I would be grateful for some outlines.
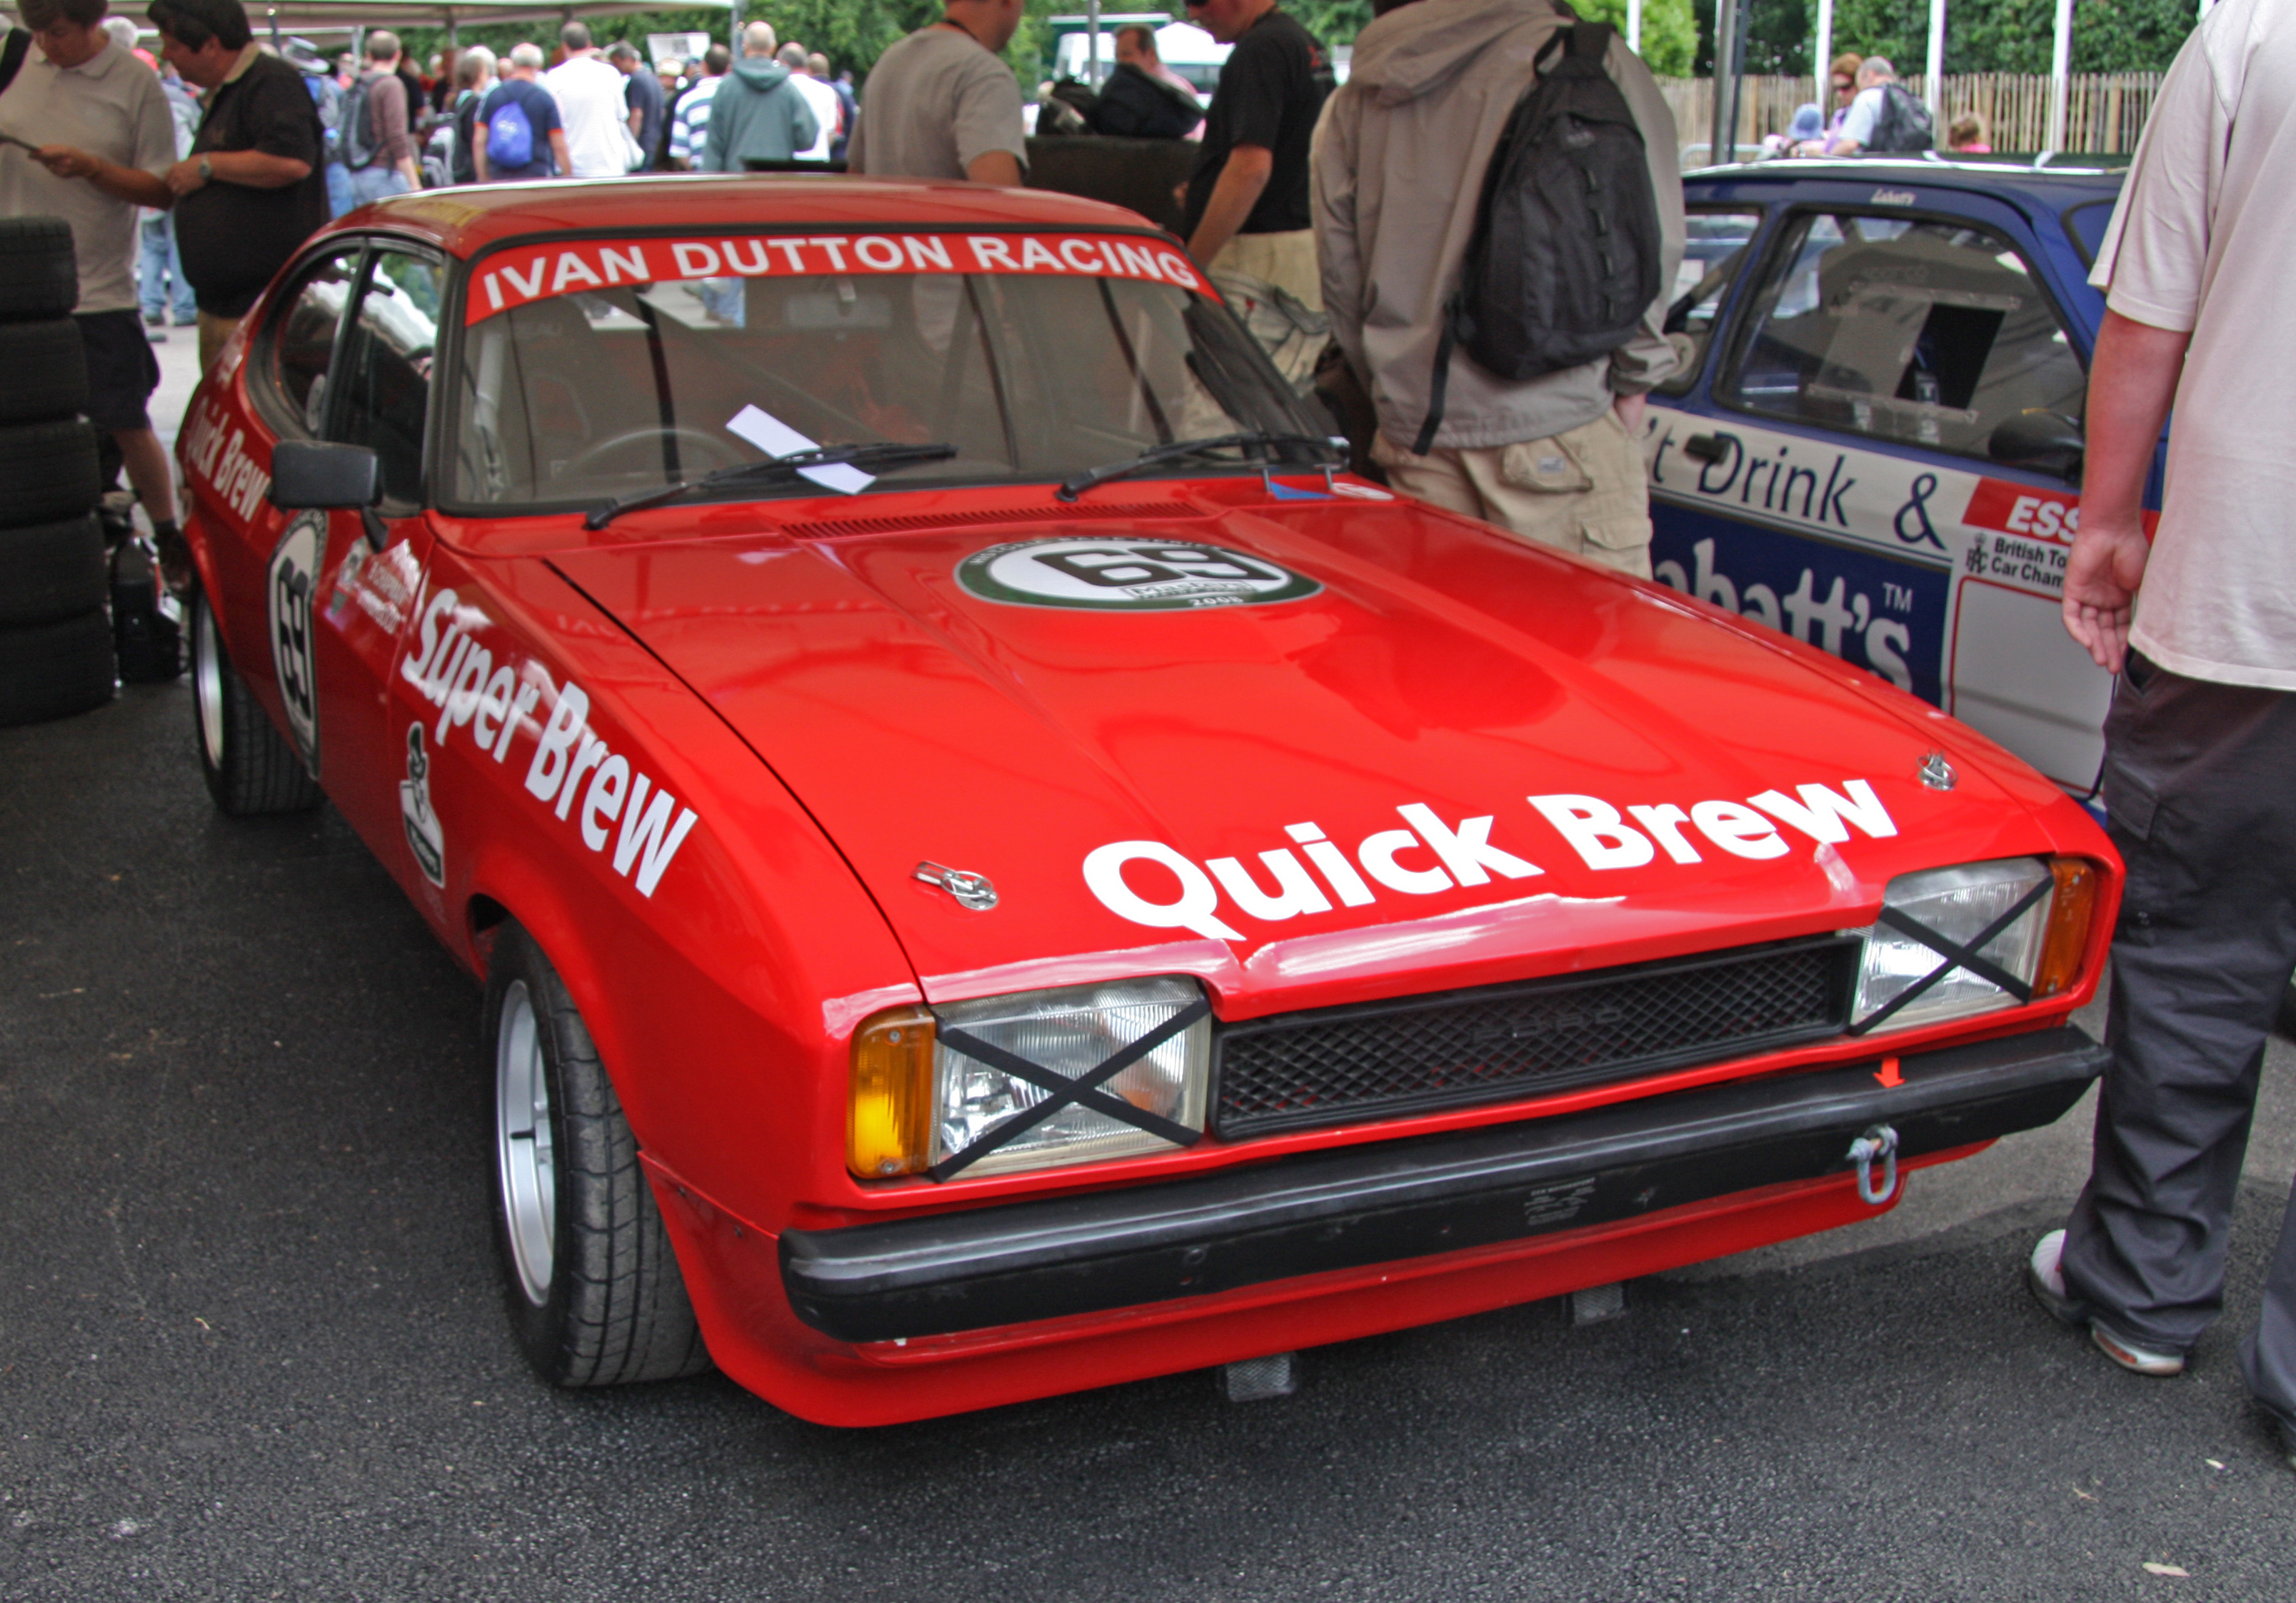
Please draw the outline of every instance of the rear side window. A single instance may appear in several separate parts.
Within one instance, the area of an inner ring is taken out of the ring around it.
[[[1683,394],[1693,387],[1704,362],[1721,306],[1748,260],[1751,244],[1764,218],[1759,210],[1693,210],[1688,215],[1685,251],[1669,297],[1663,327],[1683,361],[1676,373],[1658,388],[1662,394]]]
[[[2083,411],[2087,375],[2030,264],[1997,234],[1964,222],[1843,213],[1816,213],[1793,218],[1755,303],[1749,328],[1716,388],[1722,399],[1746,409],[1871,438],[1982,457],[1993,428],[2018,412],[2038,407],[2077,416]]]
[[[380,456],[384,498],[404,505],[419,500],[422,486],[422,449],[444,274],[431,260],[387,246],[375,250],[354,323],[344,341],[338,387],[340,393],[333,438],[373,448]]]
[[[327,375],[333,356],[337,335],[354,282],[361,247],[356,243],[311,263],[299,278],[272,331],[267,380],[289,416],[298,421],[305,432],[316,435],[323,424]]]

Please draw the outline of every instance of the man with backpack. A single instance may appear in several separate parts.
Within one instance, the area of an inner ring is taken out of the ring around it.
[[[1834,156],[1920,152],[1934,148],[1934,125],[1928,108],[1901,85],[1891,63],[1883,57],[1866,57],[1857,73],[1857,92],[1838,131],[1827,142],[1824,153]]]
[[[395,34],[379,29],[367,36],[365,69],[345,97],[340,138],[356,204],[365,204],[421,188],[421,181],[415,157],[412,117],[420,95],[411,94],[398,70],[401,46]]]
[[[1349,81],[1332,96],[1317,132],[1311,175],[1324,305],[1338,343],[1371,397],[1380,427],[1370,453],[1398,489],[1542,543],[1647,578],[1651,530],[1641,441],[1644,394],[1677,364],[1660,324],[1685,241],[1674,123],[1651,73],[1610,28],[1573,22],[1546,0],[1386,0],[1357,41]]]
[[[545,60],[538,45],[521,42],[512,48],[502,78],[482,102],[473,127],[473,164],[478,183],[547,178],[557,173],[570,176],[572,166],[558,104],[547,87],[538,81]]]

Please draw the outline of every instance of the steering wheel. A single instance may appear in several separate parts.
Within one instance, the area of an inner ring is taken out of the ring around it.
[[[579,476],[596,468],[597,463],[615,453],[642,445],[653,452],[651,465],[659,464],[664,438],[676,441],[680,448],[680,468],[685,470],[728,466],[749,460],[732,445],[710,434],[692,428],[655,426],[630,429],[588,445],[566,462],[563,471],[568,476]],[[689,447],[705,459],[699,463],[686,459]]]

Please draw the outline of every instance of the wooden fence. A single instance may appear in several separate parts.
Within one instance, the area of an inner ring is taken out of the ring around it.
[[[1944,80],[1945,118],[1938,131],[1940,149],[1952,119],[1972,110],[1984,119],[1994,151],[2031,152],[2047,149],[2050,81],[2046,75],[1991,73],[1947,76]],[[2066,136],[2060,149],[2093,153],[2133,152],[2163,75],[2160,73],[2074,74],[2068,82]],[[1797,107],[1818,99],[1811,78],[1750,77],[1742,80],[1738,142],[1749,145],[1789,127]],[[1710,137],[1713,101],[1712,79],[1660,79],[1661,87],[1676,118],[1680,145],[1704,145]],[[1912,74],[1901,80],[1916,97],[1923,95],[1926,75]]]

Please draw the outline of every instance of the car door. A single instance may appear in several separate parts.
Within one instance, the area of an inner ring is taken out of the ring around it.
[[[2010,208],[1987,199],[1881,188],[1846,203],[1784,208],[1759,247],[1759,268],[1729,305],[1718,353],[1673,396],[1655,395],[1650,450],[1654,571],[1661,582],[1819,646],[1965,718],[2073,790],[2094,789],[2110,683],[2056,623],[2063,571],[2077,517],[2078,491],[2064,479],[1992,461],[1992,433],[2005,420],[2034,409],[2080,417],[2087,387],[2082,349]]]
[[[282,555],[308,564],[319,716],[329,774],[340,773],[348,782],[330,787],[331,797],[383,861],[413,887],[436,874],[408,871],[399,789],[407,766],[403,723],[393,711],[395,664],[413,626],[433,541],[426,520],[425,439],[446,266],[442,258],[409,243],[377,238],[365,253],[335,355],[324,413],[324,438],[372,450],[378,455],[381,501],[372,511],[342,511],[303,515],[324,527],[298,552],[283,542]],[[285,594],[283,577],[273,593]]]

